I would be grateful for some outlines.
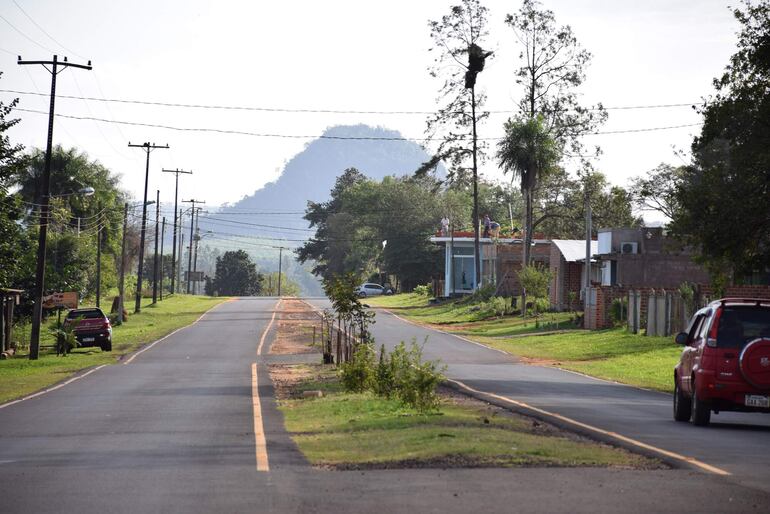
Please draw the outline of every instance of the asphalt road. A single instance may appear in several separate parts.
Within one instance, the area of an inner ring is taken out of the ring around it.
[[[259,342],[273,315],[276,298],[252,298],[224,303],[204,316],[199,322],[172,335],[127,363],[104,367],[53,392],[0,408],[0,512],[102,513],[107,512],[453,512],[617,512],[767,512],[770,495],[755,487],[746,487],[734,480],[689,470],[638,471],[597,469],[415,470],[331,472],[309,467],[284,430],[280,413],[276,410],[264,357],[256,355]],[[514,363],[468,343],[446,349],[434,333],[428,346],[445,357],[453,374],[468,379],[476,372],[482,373],[473,384],[515,393],[524,377]],[[252,364],[257,362],[258,392],[270,471],[257,471]],[[381,340],[420,337],[419,329],[382,314],[376,327]],[[747,460],[767,451],[767,447],[743,448]],[[766,431],[742,431],[748,433],[766,443]],[[265,351],[269,346],[272,330],[266,338]],[[559,396],[555,390],[547,398]]]
[[[608,431],[711,465],[730,473],[727,479],[735,483],[770,492],[770,415],[724,412],[713,416],[711,426],[703,428],[673,421],[670,395],[609,382],[550,367],[529,365],[518,362],[515,358],[449,334],[414,325],[382,310],[377,310],[376,323],[371,327],[376,342],[391,347],[401,341],[425,341],[424,354],[426,359],[439,359],[448,366],[447,376],[480,391],[492,393]],[[315,299],[309,301],[317,307],[329,307],[326,300]]]

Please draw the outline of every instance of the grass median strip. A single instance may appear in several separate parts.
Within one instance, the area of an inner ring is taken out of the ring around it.
[[[42,348],[38,361],[30,361],[25,353],[19,353],[11,359],[0,361],[0,403],[24,396],[63,380],[81,370],[95,366],[116,363],[118,358],[179,328],[190,324],[211,308],[227,299],[198,296],[176,295],[165,299],[154,306],[144,305],[141,313],[130,316],[127,322],[119,326],[113,327],[113,352],[103,352],[98,348],[76,348],[67,357],[56,356],[52,348]],[[53,337],[42,340],[42,345],[53,345]],[[50,336],[46,333],[41,335]]]
[[[451,312],[461,309],[455,304],[427,305],[427,300],[423,296],[421,306],[417,306],[419,297],[412,293],[374,299],[372,305],[389,307],[397,314],[415,322],[427,324],[448,332],[464,336],[491,347],[522,357],[534,360],[541,364],[553,365],[605,379],[666,392],[673,392],[673,369],[681,353],[681,347],[675,345],[672,337],[649,337],[639,334],[630,334],[623,327],[597,331],[577,330],[569,321],[570,313],[544,313],[537,325],[532,318],[525,319],[514,316],[468,322],[461,316],[456,324],[447,321]]]
[[[271,370],[287,428],[305,456],[313,465],[337,469],[427,467],[607,466],[638,468],[661,468],[659,462],[607,445],[596,443],[548,425],[446,390],[441,392],[442,401],[439,413],[420,414],[396,401],[367,394],[344,393],[333,370],[319,365],[274,365]],[[303,398],[302,391],[319,390],[324,392],[323,397]]]

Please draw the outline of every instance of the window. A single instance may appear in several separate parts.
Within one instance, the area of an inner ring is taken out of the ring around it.
[[[770,308],[753,306],[724,306],[720,317],[717,332],[717,347],[742,349],[748,341],[761,337],[770,337]]]

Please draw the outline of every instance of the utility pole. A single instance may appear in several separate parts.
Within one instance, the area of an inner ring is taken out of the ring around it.
[[[142,217],[142,221],[140,241],[139,258],[136,295],[135,304],[135,313],[141,312],[141,308],[143,269],[144,250],[145,244],[147,209],[147,200],[149,173],[149,159],[151,151],[155,149],[168,149],[169,145],[158,146],[153,143],[145,142],[146,143],[136,145],[129,142],[128,147],[142,148],[146,153],[146,166]]]
[[[196,206],[196,204],[205,204],[205,201],[192,199],[190,200],[183,200],[183,203],[192,203],[191,212],[190,239],[188,257],[187,276],[187,280],[186,293],[190,295],[190,288],[192,264],[192,251],[193,247],[194,235],[193,231],[195,223],[195,215],[196,209],[200,210],[202,208]]]
[[[63,61],[58,61],[58,56],[54,55],[52,61],[23,61],[19,55],[17,61],[18,65],[43,65],[52,75],[49,111],[49,117],[47,137],[47,143],[42,181],[40,189],[40,225],[39,230],[33,310],[29,352],[29,360],[37,360],[39,356],[40,328],[42,317],[42,300],[45,287],[45,269],[46,243],[49,214],[49,204],[53,130],[54,121],[56,86],[56,79],[59,72],[69,67],[91,70],[91,61],[86,65],[69,63],[66,56]]]
[[[589,289],[590,291],[591,280],[590,276],[591,272],[591,247],[592,225],[592,216],[588,186],[588,183],[586,179],[585,189],[586,233],[586,250],[585,257],[584,310],[584,328],[588,327],[590,312],[591,310]]]
[[[283,247],[279,247],[279,260],[278,281],[278,297],[281,297],[281,286],[282,264],[282,253]]]
[[[157,303],[158,289],[158,269],[159,227],[160,207],[159,194],[159,190],[156,190],[156,209],[155,232],[154,257],[153,260],[153,299],[152,303],[153,305]]]
[[[165,215],[162,220],[161,240],[160,259],[160,278],[159,276],[160,285],[159,289],[160,295],[160,300],[163,301],[163,277],[164,273],[163,256],[163,250],[165,234],[166,224],[166,220]]]
[[[177,254],[180,260],[180,264],[178,265],[176,270],[177,274],[176,279],[176,290],[173,290],[174,293],[181,291],[181,271],[182,267],[181,262],[183,260],[184,234],[182,230],[183,226],[182,221],[182,217],[183,213],[182,209],[179,209],[178,217],[179,221],[179,233],[180,237],[178,250]]]
[[[195,235],[194,246],[193,269],[193,273],[195,273],[197,278],[197,262],[198,248],[200,239],[199,226],[199,218],[200,210],[199,208],[197,214],[195,217]],[[193,286],[193,294],[198,294],[199,281],[195,279]]]
[[[124,203],[123,228],[121,258],[120,274],[119,287],[119,300],[118,311],[121,322],[126,321],[123,317],[124,303],[124,292],[125,270],[126,239],[127,231],[127,220],[129,203]]]
[[[97,205],[97,227],[96,237],[97,235],[97,251],[96,274],[96,307],[100,309],[101,285],[101,265],[102,229],[101,203],[99,202]]]
[[[177,168],[176,170],[170,170],[162,169],[162,172],[175,174],[175,185],[174,208],[173,240],[172,253],[171,291],[172,295],[175,291],[175,280],[177,260],[177,254],[176,250],[177,246],[177,217],[176,217],[178,206],[178,194],[179,174],[192,174],[192,171],[185,171]],[[181,226],[181,213],[180,215],[179,221]]]

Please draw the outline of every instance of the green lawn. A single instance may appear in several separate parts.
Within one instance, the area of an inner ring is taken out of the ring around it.
[[[284,400],[279,403],[287,428],[305,456],[314,465],[342,467],[357,465],[380,467],[417,465],[421,462],[435,462],[439,465],[486,466],[618,466],[649,467],[651,460],[605,445],[533,431],[532,423],[524,418],[492,415],[485,408],[463,405],[444,399],[439,414],[419,414],[396,401],[381,398],[368,394],[343,393],[338,386],[327,382],[306,382],[300,389],[323,389],[327,392],[323,398]]]
[[[673,369],[681,353],[681,347],[675,345],[672,337],[647,337],[640,334],[629,334],[623,327],[598,331],[577,331],[568,333],[511,338],[472,337],[486,345],[520,356],[555,361],[558,366],[602,378],[638,386],[669,392],[673,390]]]
[[[441,325],[443,330],[469,335],[502,336],[528,333],[532,332],[573,329],[574,325],[569,322],[575,315],[571,313],[542,313],[538,319],[507,315],[503,317],[489,316],[478,310],[478,305],[470,304],[462,300],[447,301],[437,305],[429,304],[428,298],[411,293],[383,296],[365,299],[364,302],[374,307],[386,308],[413,321]]]
[[[215,305],[227,299],[198,296],[174,295],[151,307],[148,299],[140,314],[130,315],[127,322],[119,326],[113,327],[113,352],[103,352],[98,348],[76,348],[69,356],[57,357],[53,348],[41,348],[40,357],[37,361],[30,361],[25,353],[20,353],[7,360],[0,361],[0,403],[26,395],[60,381],[78,371],[91,367],[104,364],[114,364],[119,357],[135,350],[142,345],[153,341],[180,327],[186,326],[194,321],[203,313]],[[41,339],[41,345],[53,345],[53,337],[45,330]]]
[[[413,294],[401,294],[373,299],[370,304],[389,308],[399,315],[420,323],[440,324],[442,330],[463,335],[489,346],[520,356],[557,362],[558,366],[606,379],[667,392],[673,392],[673,370],[682,349],[673,342],[673,337],[649,337],[631,334],[620,328],[598,331],[577,330],[570,321],[572,313],[543,313],[538,320],[510,316],[482,320],[474,319],[467,304],[449,302],[439,305],[429,305],[427,299]],[[531,333],[557,331],[566,332],[526,336]]]

